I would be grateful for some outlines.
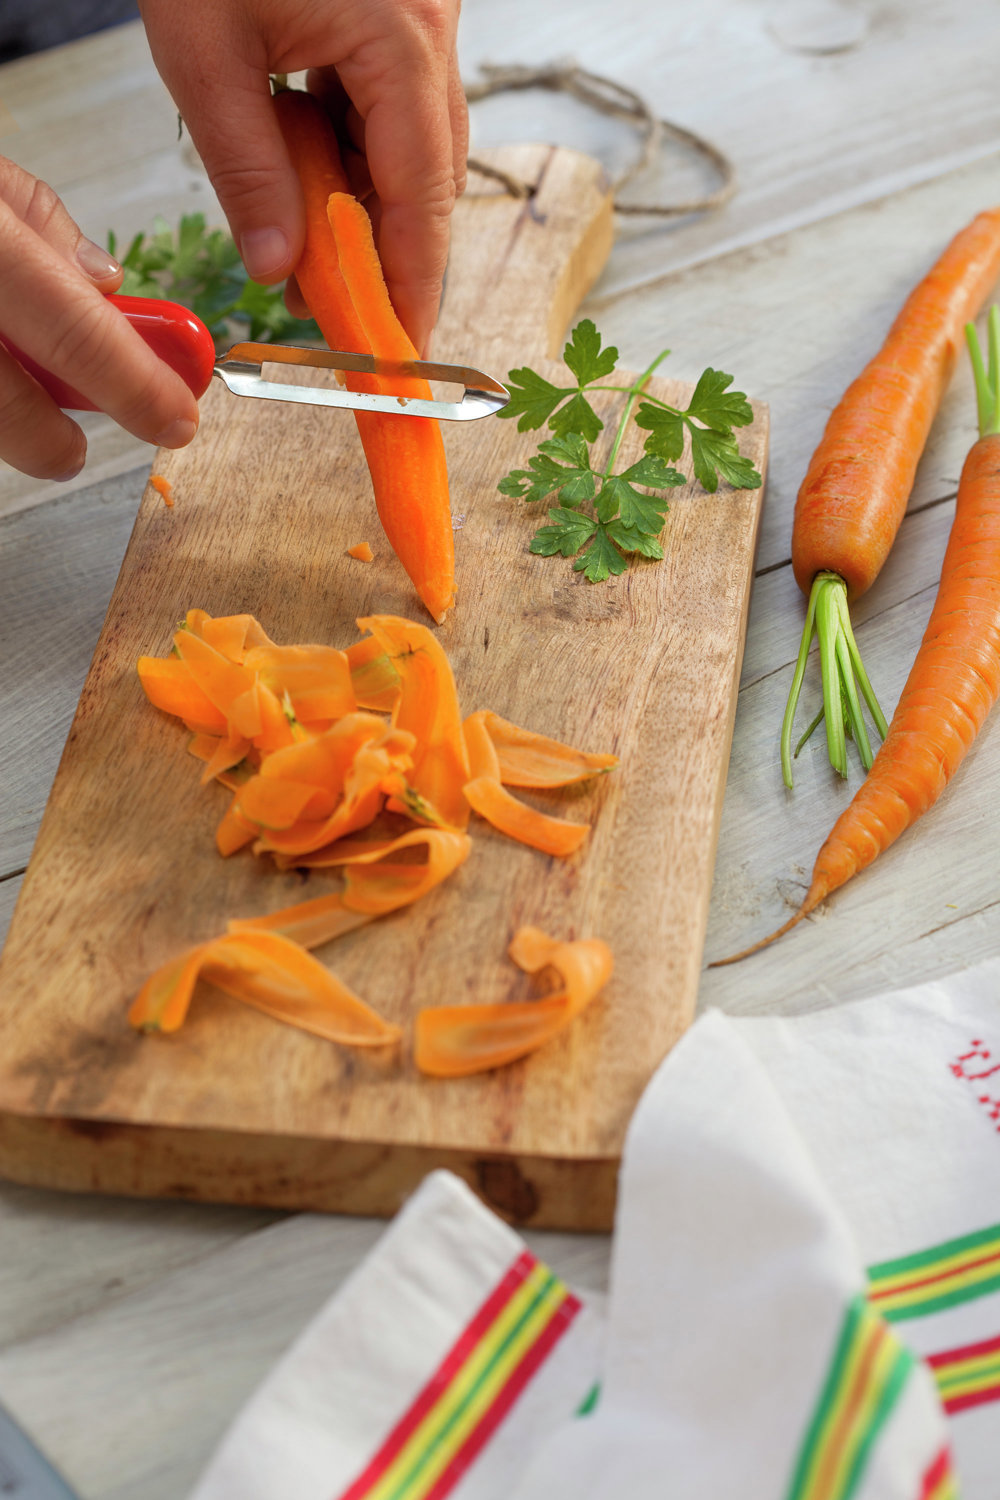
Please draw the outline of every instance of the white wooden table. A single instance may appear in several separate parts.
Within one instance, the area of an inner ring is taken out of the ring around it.
[[[741,189],[720,214],[684,221],[624,220],[608,269],[584,308],[635,369],[669,343],[669,372],[691,379],[710,362],[772,407],[771,467],[705,957],[728,953],[778,924],[798,897],[820,841],[853,788],[834,783],[819,736],[799,758],[794,795],[781,787],[776,738],[804,613],[788,560],[793,495],[833,401],[876,347],[901,300],[953,231],[1000,195],[1000,10],[971,0],[912,0],[905,8],[864,0],[704,0],[689,6],[579,0],[557,8],[528,0],[465,0],[460,51],[467,80],[482,62],[575,60],[639,90],[667,116],[712,138],[736,160]],[[0,1397],[89,1500],[176,1500],[184,1495],[234,1412],[283,1349],[380,1234],[377,1222],[65,1196],[0,1184]],[[95,415],[88,467],[69,490],[0,471],[0,930],[5,930],[150,463],[151,452]],[[699,1002],[742,1014],[795,1012],[858,998],[969,964],[1000,948],[995,810],[1000,789],[1000,726],[987,726],[942,804],[870,870],[777,945],[743,965],[705,972]],[[217,216],[212,192],[150,63],[141,27],[129,26],[0,69],[0,150],[54,185],[94,239],[114,227],[120,238],[196,207]],[[962,457],[975,432],[971,379],[961,368],[944,404],[892,559],[856,614],[862,651],[885,705],[893,705],[930,611]],[[557,139],[621,165],[632,148],[627,130],[566,100],[524,94],[475,107],[473,146],[518,139]],[[534,1233],[530,1243],[583,1289],[605,1284],[608,1239]],[[635,194],[683,196],[706,179],[673,149]]]

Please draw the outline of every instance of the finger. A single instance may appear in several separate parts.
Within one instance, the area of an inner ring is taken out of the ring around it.
[[[69,480],[81,470],[86,457],[86,440],[82,431],[22,368],[4,346],[0,344],[0,458],[22,472],[39,479]]]
[[[284,299],[286,307],[293,317],[304,320],[311,317],[311,313],[306,302],[296,279],[292,276],[288,278],[284,290]]]
[[[448,95],[452,140],[454,174],[456,195],[461,196],[467,186],[467,161],[469,141],[469,127],[468,106],[460,75],[457,53],[453,51],[449,60]]]
[[[197,428],[198,410],[194,395],[182,379],[151,350],[118,309],[45,242],[32,232],[5,204],[0,204],[0,335],[33,359],[38,365],[68,383],[140,439],[169,447],[180,447],[190,440]]]
[[[85,236],[53,189],[6,158],[0,157],[0,197],[24,224],[85,275],[103,292],[113,292],[121,284],[123,269],[110,253]]]
[[[279,127],[272,100],[263,43],[248,39],[239,27],[230,35],[229,12],[205,13],[215,26],[196,49],[191,48],[182,29],[178,36],[168,27],[164,34],[162,12],[153,57],[172,94],[215,189],[249,275],[258,282],[273,283],[290,274],[301,252],[305,225],[302,193]],[[177,6],[177,20],[184,20],[184,7]]]
[[[450,214],[456,195],[452,137],[448,101],[448,53],[441,54],[421,33],[409,34],[409,48],[397,52],[396,65],[381,73],[376,91],[367,79],[356,80],[347,64],[342,70],[345,84],[365,122],[365,143],[369,169],[380,207],[379,252],[393,304],[418,350],[424,350],[436,319],[448,247]]]

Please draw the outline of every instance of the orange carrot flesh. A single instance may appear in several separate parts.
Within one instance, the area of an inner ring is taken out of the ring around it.
[[[381,644],[374,636],[367,636],[348,647],[345,653],[348,660],[352,685],[359,708],[391,712],[400,694],[401,680],[399,673]]]
[[[608,754],[586,753],[511,723],[487,709],[483,714],[483,724],[494,745],[499,760],[499,778],[504,785],[543,789],[563,787],[609,771],[618,765],[618,757]]]
[[[424,626],[397,617],[380,615],[357,620],[358,629],[371,631],[393,663],[401,679],[401,693],[393,709],[393,726],[414,735],[416,743],[412,770],[407,779],[410,786],[430,807],[430,821],[439,819],[452,828],[465,828],[469,811],[461,791],[470,774],[456,687],[449,659],[434,634]]]
[[[451,875],[468,856],[472,842],[464,835],[428,830],[412,831],[364,853],[347,850],[342,861],[328,856],[325,865],[345,864],[344,890],[294,905],[262,917],[229,922],[230,930],[274,930],[308,948],[319,946],[369,921],[417,901]],[[424,864],[400,865],[392,862],[391,855],[423,845],[429,856]]]
[[[176,1031],[184,1021],[199,977],[243,1001],[262,1010],[274,1018],[333,1041],[352,1046],[383,1046],[399,1040],[399,1028],[383,1020],[308,952],[279,933],[237,931],[200,945],[157,971],[141,990],[128,1015],[132,1024],[146,1030]]]
[[[301,91],[281,89],[273,100],[282,132],[303,189],[306,211],[306,244],[294,274],[307,304],[330,348],[395,358],[413,358],[415,352],[391,309],[378,262],[371,259],[371,235],[354,216],[344,216],[345,244],[338,244],[327,213],[331,197],[351,198],[334,131],[319,102]],[[444,448],[438,424],[429,419],[356,412],[355,416],[371,474],[378,515],[388,538],[430,614],[439,624],[454,602],[454,545]],[[350,389],[394,392],[375,376],[352,374],[347,378]],[[367,316],[381,338],[391,336],[395,351],[406,343],[410,353],[402,355],[373,345],[364,325]]]
[[[391,616],[373,616],[356,622],[371,634],[347,649],[277,646],[250,615],[214,618],[194,608],[174,637],[175,656],[142,661],[143,681],[152,700],[168,704],[182,720],[195,711],[212,721],[194,732],[187,749],[204,764],[202,782],[218,780],[234,793],[215,835],[219,854],[230,855],[250,843],[284,869],[297,865],[341,872],[341,889],[259,918],[229,922],[227,934],[177,956],[150,977],[129,1014],[137,1027],[170,1031],[182,1025],[199,977],[290,1024],[349,1045],[382,1045],[399,1034],[311,959],[305,951],[423,898],[467,860],[472,843],[463,830],[472,803],[509,835],[548,852],[567,855],[585,838],[589,828],[549,817],[519,802],[501,786],[502,761],[491,734],[491,721],[501,742],[546,763],[541,780],[551,786],[594,769],[579,753],[481,710],[462,721],[454,673],[437,637],[423,625]],[[475,1007],[436,1011],[428,1035],[444,1037],[447,1072],[478,1070],[532,1050],[560,1030],[595,990],[587,975],[610,973],[610,955],[604,945],[562,944],[525,929],[511,953],[530,972],[550,962],[565,977],[564,991],[523,1007],[507,1006],[498,1024]],[[298,723],[290,709],[304,712],[338,713],[330,723]],[[402,810],[412,825],[400,835],[382,814]],[[375,700],[383,713],[353,705]],[[610,757],[591,757],[604,770]]]
[[[955,515],[942,566],[940,584],[928,625],[884,740],[866,778],[824,842],[815,861],[808,892],[800,908],[774,933],[725,962],[732,962],[766,945],[795,925],[829,895],[869,865],[935,803],[953,776],[1000,693],[1000,433],[980,437],[968,454],[960,478]],[[1000,319],[993,319],[998,366],[1000,362]]]
[[[526,972],[535,973],[549,966],[559,974],[564,986],[556,993],[534,1001],[499,1004],[442,1006],[420,1011],[416,1019],[414,1057],[418,1070],[436,1077],[465,1076],[507,1064],[536,1050],[557,1035],[586,1007],[612,975],[613,957],[608,945],[596,939],[561,942],[534,928],[521,928],[510,945],[509,956]]]
[[[148,699],[162,711],[180,718],[192,728],[211,734],[225,733],[226,717],[198,684],[186,663],[175,657],[166,659],[144,656],[138,659],[137,667],[139,678]]]
[[[157,474],[150,474],[149,484],[162,498],[167,508],[173,508],[175,503],[172,492],[172,485],[165,477]]]
[[[349,556],[357,560],[365,562],[371,562],[375,556],[369,543],[365,542],[361,542],[348,547],[346,550]]]
[[[571,823],[540,812],[521,802],[492,777],[484,776],[465,784],[464,794],[472,809],[499,831],[516,840],[554,856],[566,857],[576,852],[585,840],[590,830],[589,825]]]
[[[486,711],[478,711],[464,719],[462,730],[469,761],[470,773],[470,781],[485,777],[499,782],[501,778],[501,764],[494,742],[489,733]]]
[[[262,681],[284,702],[286,695],[295,718],[305,723],[336,719],[353,711],[357,706],[351,682],[350,666],[344,653],[331,647],[310,645],[280,647],[274,644],[250,648],[243,656],[243,664],[247,669],[258,672]]]

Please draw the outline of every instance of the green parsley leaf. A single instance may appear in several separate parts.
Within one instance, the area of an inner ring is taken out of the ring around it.
[[[707,491],[716,492],[718,476],[736,488],[755,488],[761,484],[761,477],[749,460],[740,455],[736,441],[731,433],[691,426],[692,457],[695,476]]]
[[[574,555],[590,539],[597,527],[596,521],[573,510],[557,507],[548,510],[551,525],[539,527],[528,547],[532,553],[549,556],[559,553],[567,557]]]
[[[681,486],[687,482],[682,473],[662,462],[658,456],[645,456],[625,470],[622,477],[634,484],[636,483],[659,489]]]
[[[627,562],[611,540],[605,527],[599,526],[590,545],[573,563],[574,570],[582,572],[589,582],[601,582],[613,575],[619,575],[626,570]]]
[[[528,367],[509,371],[508,382],[510,401],[496,414],[503,418],[518,417],[518,431],[525,431],[539,428],[548,420],[555,408],[569,392],[566,388],[557,387]]]
[[[636,425],[651,432],[644,445],[647,454],[654,455],[671,464],[681,458],[685,443],[685,423],[680,413],[653,405],[648,402],[641,402],[635,416]]]
[[[608,524],[606,528],[607,534],[624,553],[638,553],[650,559],[662,559],[664,555],[662,546],[656,537],[636,529],[625,526],[619,518]]]
[[[554,412],[549,421],[549,427],[559,435],[578,434],[588,442],[593,442],[603,428],[603,423],[583,394],[579,392]]]
[[[752,409],[745,395],[738,391],[726,391],[734,378],[730,375],[708,368],[700,377],[691,398],[687,411],[688,416],[695,418],[709,428],[720,431],[750,424],[753,419]]]
[[[603,473],[595,473],[589,451],[604,425],[583,391],[614,371],[619,351],[604,346],[592,320],[584,319],[574,328],[563,355],[578,387],[560,387],[526,367],[510,372],[511,401],[501,415],[518,418],[519,431],[547,426],[555,435],[540,442],[524,468],[512,471],[499,482],[500,493],[532,503],[556,495],[561,503],[548,511],[549,523],[538,528],[529,546],[533,554],[574,556],[573,568],[594,583],[625,571],[629,555],[661,560],[664,554],[659,538],[669,506],[664,492],[688,482],[674,465],[682,456],[690,433],[693,469],[703,488],[715,492],[720,478],[737,487],[757,487],[763,481],[750,462],[741,455],[732,429],[751,423],[754,414],[743,392],[730,390],[733,377],[709,367],[702,373],[685,412],[651,396],[643,400],[641,390],[665,353],[630,388]],[[648,432],[642,457],[621,472],[612,472],[636,400],[635,424]]]
[[[557,491],[561,499],[573,504],[593,499],[597,481],[589,465],[588,445],[580,436],[571,434],[564,437],[542,441],[537,454],[530,456],[528,470],[514,470],[498,484],[500,492],[530,503],[543,499]]]
[[[656,535],[662,530],[667,503],[663,496],[646,494],[634,488],[625,476],[606,476],[595,505],[598,517],[604,523],[610,522],[620,513],[623,524],[649,534]]]
[[[563,357],[565,363],[576,377],[581,388],[613,372],[618,361],[618,349],[613,346],[602,348],[601,336],[592,320],[584,318],[573,330],[569,341],[564,348]]]

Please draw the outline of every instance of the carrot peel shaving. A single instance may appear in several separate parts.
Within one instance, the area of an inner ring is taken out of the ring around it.
[[[460,1077],[498,1067],[529,1054],[553,1038],[586,1007],[611,976],[614,960],[609,946],[598,938],[565,942],[553,939],[537,928],[527,927],[518,930],[507,952],[514,962],[526,972],[535,973],[550,966],[559,974],[563,988],[538,1000],[503,1004],[442,1006],[420,1011],[416,1020],[414,1057],[419,1070],[436,1077]]]
[[[554,856],[566,857],[577,851],[585,840],[590,830],[589,824],[575,824],[540,812],[521,802],[492,777],[484,776],[466,783],[463,793],[473,810],[500,831],[508,836]]]
[[[238,930],[198,946],[159,969],[142,988],[128,1015],[132,1025],[147,1030],[176,1031],[184,1021],[199,977],[277,1019],[333,1041],[352,1046],[382,1046],[399,1040],[399,1028],[385,1021],[299,945],[278,932]]]

